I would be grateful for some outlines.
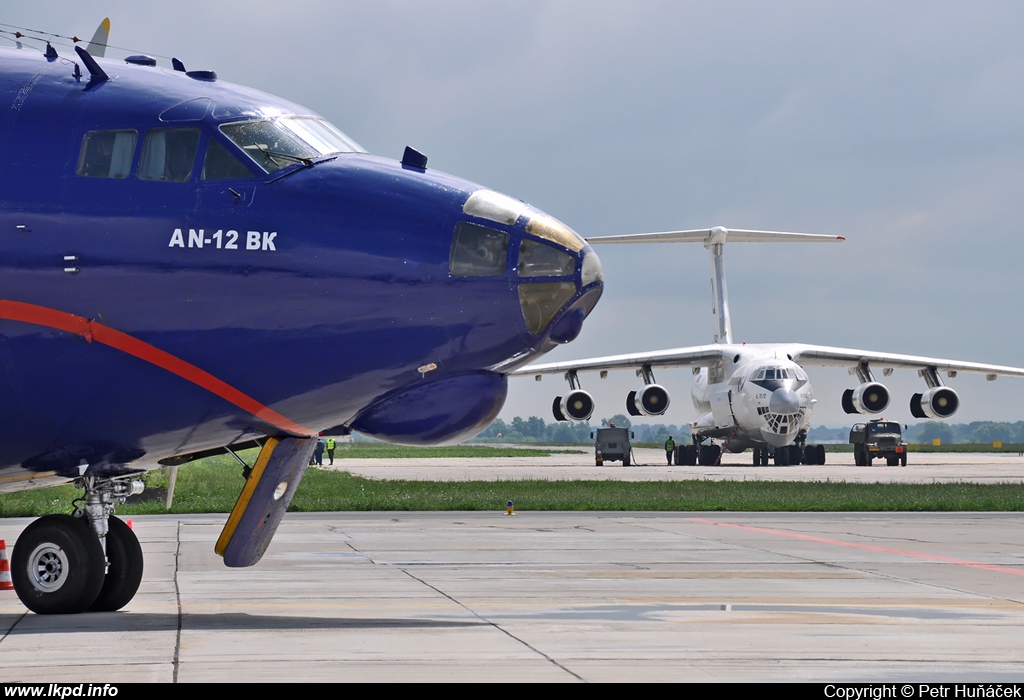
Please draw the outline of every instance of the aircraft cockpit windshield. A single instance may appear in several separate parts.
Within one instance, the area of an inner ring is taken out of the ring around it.
[[[785,380],[789,379],[806,380],[806,375],[799,367],[761,367],[753,377],[752,380],[756,382],[766,380]]]
[[[297,162],[306,163],[312,159],[339,153],[366,152],[360,146],[325,121],[308,117],[286,117],[273,120],[260,120],[228,123],[220,127],[221,132],[240,148],[268,173],[272,173]]]

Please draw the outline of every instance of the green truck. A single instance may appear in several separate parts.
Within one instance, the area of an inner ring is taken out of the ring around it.
[[[888,466],[907,466],[907,443],[902,440],[902,427],[898,422],[876,419],[867,422],[854,425],[850,432],[849,441],[853,446],[855,462],[856,466],[870,466],[874,458],[885,457]]]

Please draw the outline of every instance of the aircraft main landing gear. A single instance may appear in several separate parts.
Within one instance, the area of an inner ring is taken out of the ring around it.
[[[69,614],[87,611],[113,611],[127,605],[138,590],[143,572],[143,555],[138,539],[127,525],[113,516],[115,503],[123,503],[126,497],[142,491],[142,483],[126,477],[109,478],[83,477],[74,483],[86,491],[85,506],[76,510],[77,517],[64,514],[43,516],[29,525],[16,541],[11,561],[12,582],[19,598],[26,607],[39,614]]]

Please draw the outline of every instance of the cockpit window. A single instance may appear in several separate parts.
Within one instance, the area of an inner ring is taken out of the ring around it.
[[[221,125],[220,130],[267,172],[271,173],[296,162],[314,157],[318,154],[277,123],[269,121],[251,121]]]
[[[361,147],[326,121],[312,118],[282,118],[280,122],[321,155],[364,151]]]
[[[520,245],[518,272],[521,277],[565,276],[573,274],[575,267],[575,259],[566,252],[540,242],[524,238]]]
[[[450,257],[450,271],[453,276],[462,277],[496,276],[505,273],[509,238],[508,234],[489,228],[466,222],[461,222],[455,227]]]
[[[753,381],[768,380],[782,380],[790,378],[790,371],[784,368],[768,367],[760,369],[753,378]]]
[[[202,180],[236,179],[253,177],[253,173],[222,145],[216,140],[211,138],[208,145],[202,172]]]
[[[220,130],[267,172],[271,173],[298,162],[303,162],[326,155],[359,151],[361,148],[328,123],[320,119],[291,117],[272,121],[268,120],[238,122],[221,125]]]
[[[807,377],[806,373],[798,367],[785,368],[779,367],[762,367],[752,376],[752,381],[797,379],[795,380],[806,381]]]
[[[200,130],[196,127],[185,127],[181,128],[170,128],[150,129],[146,134],[137,176],[141,180],[172,182],[187,182],[191,176],[198,146]]]
[[[557,313],[572,299],[576,292],[575,284],[571,282],[541,282],[537,283],[524,283],[519,286],[519,295],[521,307],[528,330],[535,335],[540,335],[547,327]]]
[[[91,131],[86,133],[83,139],[76,169],[76,173],[81,176],[120,179],[126,178],[130,171],[137,140],[137,132],[133,130],[109,130],[107,131]]]

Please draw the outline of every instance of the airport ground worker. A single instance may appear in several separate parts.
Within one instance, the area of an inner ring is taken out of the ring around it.
[[[664,447],[666,452],[667,464],[671,466],[675,449],[675,444],[671,434],[666,441]]]

